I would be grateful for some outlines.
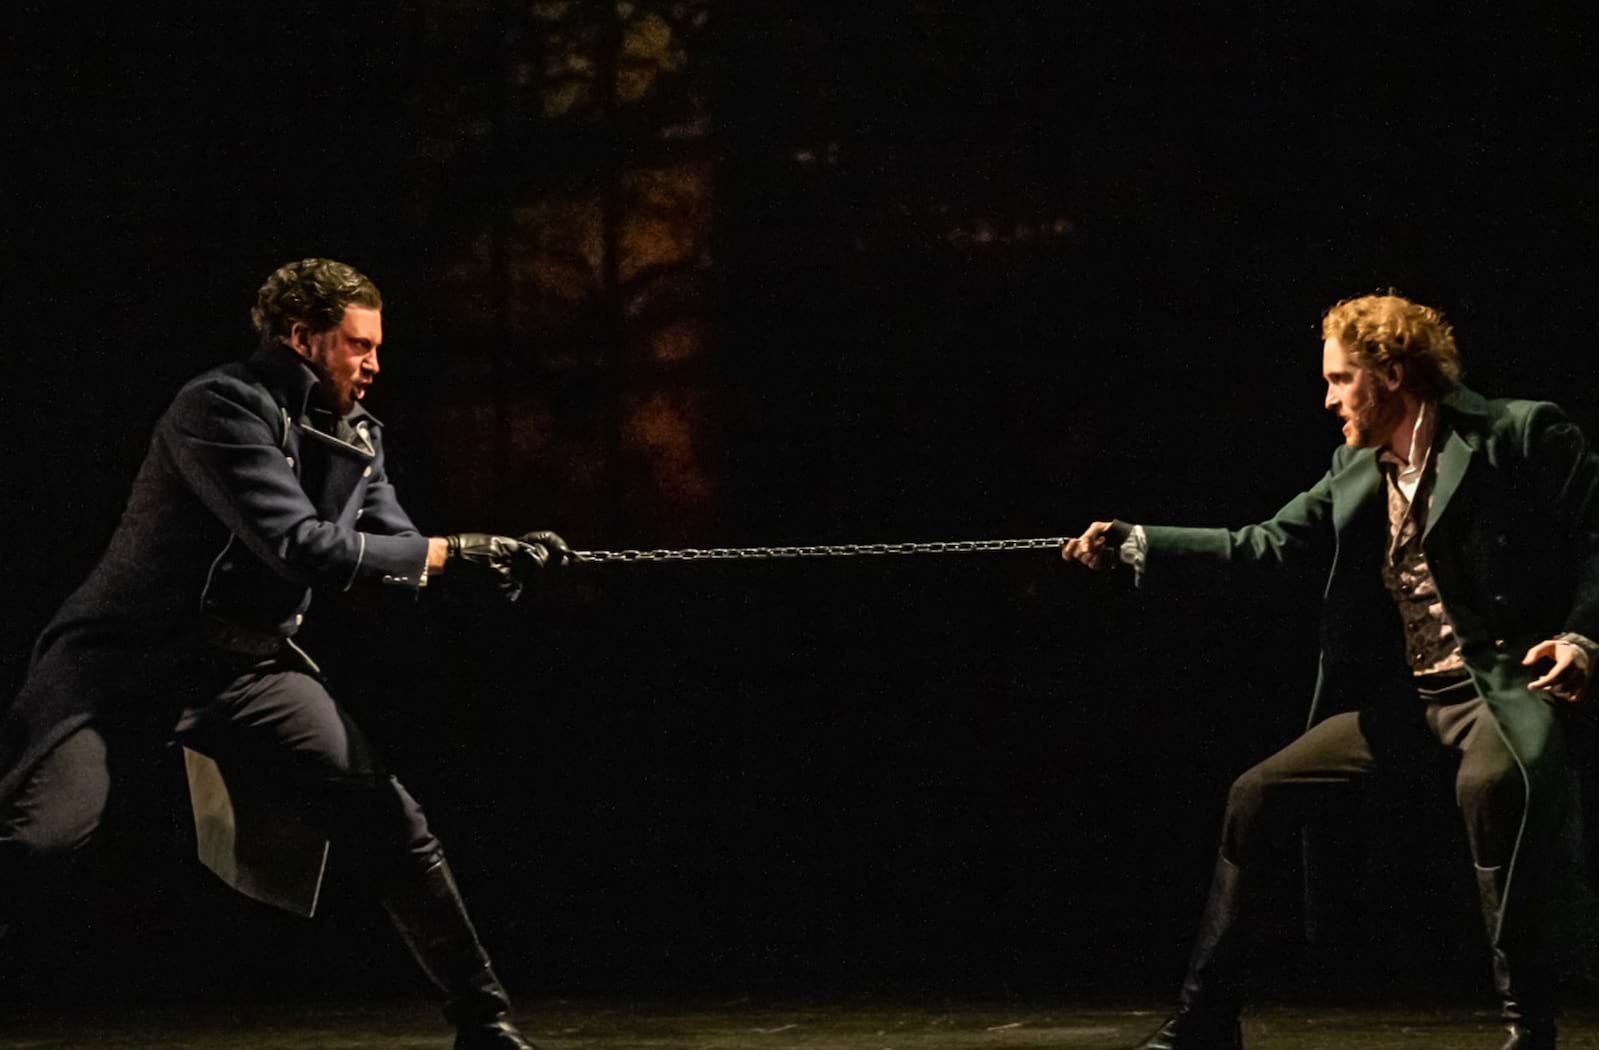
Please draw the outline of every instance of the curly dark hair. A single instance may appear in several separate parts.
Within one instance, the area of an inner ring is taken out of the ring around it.
[[[279,339],[287,337],[294,323],[303,322],[316,332],[326,331],[340,325],[346,307],[352,304],[373,309],[382,309],[380,292],[369,279],[347,264],[327,259],[311,258],[285,264],[274,271],[259,290],[251,314],[252,326],[263,339]]]
[[[1390,290],[1389,294],[1366,296],[1343,300],[1327,311],[1322,320],[1323,339],[1336,338],[1354,363],[1369,370],[1395,362],[1405,367],[1405,385],[1422,396],[1434,396],[1457,385],[1461,377],[1460,357],[1451,326],[1438,310],[1406,300]]]

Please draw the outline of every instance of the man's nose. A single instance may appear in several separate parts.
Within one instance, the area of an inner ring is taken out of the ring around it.
[[[363,371],[376,375],[380,370],[377,351],[373,350],[362,362]]]
[[[1333,389],[1329,386],[1324,398],[1324,406],[1327,410],[1332,411],[1336,410],[1339,406],[1339,402]]]

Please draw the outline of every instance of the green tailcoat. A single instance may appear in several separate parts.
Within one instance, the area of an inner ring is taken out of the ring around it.
[[[1526,687],[1539,672],[1520,663],[1529,646],[1569,630],[1599,641],[1599,461],[1581,432],[1554,404],[1484,398],[1460,386],[1440,399],[1434,449],[1436,475],[1422,544],[1448,618],[1455,630],[1467,667],[1523,770],[1529,802],[1512,869],[1506,916],[1516,911],[1516,884],[1535,887],[1544,905],[1556,898],[1587,911],[1577,781],[1563,724],[1569,713],[1562,702]],[[1378,710],[1385,704],[1415,703],[1400,618],[1380,576],[1388,538],[1386,490],[1374,449],[1338,448],[1326,475],[1265,522],[1236,530],[1147,526],[1149,582],[1193,581],[1194,573],[1246,578],[1299,566],[1325,572],[1320,666],[1308,724],[1344,710]],[[1563,906],[1531,910],[1572,916]]]

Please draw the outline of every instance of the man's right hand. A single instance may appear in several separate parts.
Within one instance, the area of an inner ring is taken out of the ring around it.
[[[514,601],[520,596],[523,583],[517,560],[529,558],[529,553],[521,541],[510,537],[481,533],[456,533],[444,537],[447,551],[445,571],[462,571],[494,585],[509,601]]]
[[[1115,568],[1120,562],[1118,546],[1108,534],[1112,528],[1113,523],[1108,521],[1097,521],[1090,524],[1081,536],[1066,541],[1061,548],[1061,556],[1064,560],[1077,562],[1095,571],[1105,571]]]

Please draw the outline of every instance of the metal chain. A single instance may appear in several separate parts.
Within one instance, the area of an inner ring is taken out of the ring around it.
[[[769,546],[732,548],[628,550],[578,550],[572,552],[578,560],[590,562],[649,562],[860,557],[1051,549],[1058,548],[1067,541],[1066,536],[1017,539],[788,546]]]

